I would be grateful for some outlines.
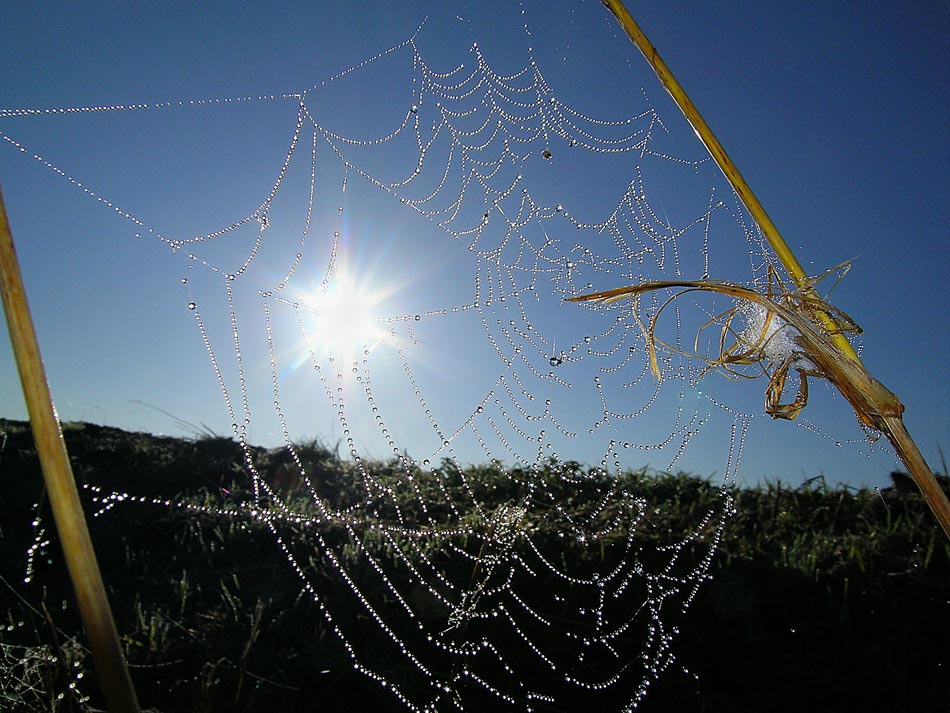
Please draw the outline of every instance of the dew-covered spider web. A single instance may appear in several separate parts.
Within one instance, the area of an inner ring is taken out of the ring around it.
[[[174,312],[174,334],[187,336],[188,347],[165,344],[161,324],[143,349],[163,354],[156,375],[168,388],[211,394],[226,430],[245,448],[249,498],[208,505],[203,514],[263,524],[351,666],[409,710],[562,709],[600,697],[633,708],[673,661],[679,621],[704,581],[733,505],[724,488],[716,507],[696,513],[690,536],[647,547],[642,544],[665,504],[632,487],[624,471],[699,472],[730,482],[740,474],[750,433],[770,420],[762,408],[770,363],[755,362],[730,380],[707,364],[719,354],[724,315],[737,306],[723,296],[656,291],[632,306],[565,303],[571,296],[654,280],[723,278],[767,291],[777,266],[744,208],[623,37],[615,50],[631,56],[630,73],[598,88],[572,86],[570,71],[559,71],[559,46],[534,28],[529,12],[518,46],[504,48],[424,24],[407,40],[307,86],[276,94],[0,111],[3,145],[73,186],[84,211],[97,202],[129,238],[121,247],[99,243],[103,271],[131,273],[144,291],[162,290],[161,313]],[[359,475],[358,493],[330,493],[293,445],[304,434],[335,442]],[[258,468],[252,444],[282,448],[282,477]],[[96,492],[97,517],[139,501],[135,493]],[[808,413],[795,423],[817,441],[833,441]],[[738,314],[731,329],[756,332],[755,315]],[[655,352],[660,379],[651,370],[651,337],[670,345]],[[389,559],[380,560],[368,542],[386,545]],[[473,462],[488,476],[469,481]],[[398,675],[379,661],[400,661]],[[70,136],[94,136],[78,148]]]

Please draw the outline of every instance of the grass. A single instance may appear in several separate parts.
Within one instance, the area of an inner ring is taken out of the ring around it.
[[[906,476],[895,474],[893,487],[879,491],[832,488],[820,477],[797,487],[775,482],[751,489],[730,488],[738,512],[728,522],[707,582],[676,626],[682,631],[673,644],[676,661],[654,684],[641,711],[946,711],[950,684],[950,656],[940,649],[950,632],[950,547]],[[233,506],[245,485],[243,457],[235,443],[223,438],[172,439],[74,423],[65,430],[76,476],[82,485],[172,501],[172,506],[120,503],[89,523],[142,706],[160,711],[403,710],[394,698],[356,672],[262,523],[248,518],[211,516],[201,510]],[[2,524],[0,577],[0,709],[31,711],[86,711],[98,704],[90,662],[42,495],[42,482],[26,424],[0,420],[6,438],[0,456]],[[637,470],[623,475],[624,487],[663,507],[651,514],[651,527],[638,536],[646,566],[657,548],[682,539],[703,511],[722,505],[719,488],[708,480],[685,474],[650,474]],[[328,524],[320,533],[340,551],[354,577],[376,597],[368,552],[395,578],[407,578],[404,542],[367,530],[356,541],[338,525]],[[341,509],[366,497],[357,471],[320,443],[305,443],[297,449],[310,475],[321,481],[331,505]],[[571,546],[553,523],[532,513],[521,524],[548,555],[560,557],[571,571],[584,571],[586,559],[611,557],[608,540],[601,549]],[[312,529],[284,522],[278,529],[327,598],[340,594],[339,575],[317,552]],[[519,480],[500,478],[495,467],[472,466],[463,473],[485,509],[496,512],[521,496]],[[569,515],[582,516],[599,490],[615,485],[575,464],[584,477],[572,482],[550,476],[546,482]],[[308,502],[283,451],[254,451],[261,474],[284,479],[284,495],[302,507]],[[379,655],[370,666],[409,687],[413,681],[403,658],[389,656],[386,640],[367,638],[368,650],[378,643]],[[349,598],[334,605],[333,615],[364,637],[380,637],[379,630]],[[399,580],[399,591],[413,592],[413,607],[429,624],[446,620],[448,611],[422,589]],[[398,506],[407,522],[423,521],[418,498],[406,498],[379,508]],[[703,556],[710,546],[701,534],[682,551],[686,562]],[[380,482],[400,477],[392,462],[370,465]],[[441,480],[448,491],[461,487],[462,474],[444,467]],[[630,690],[602,699],[604,710],[617,709]],[[437,520],[443,496],[422,491]],[[88,513],[101,507],[88,487],[83,491]],[[439,563],[447,569],[471,566],[447,558]],[[23,583],[33,543],[33,576]],[[38,514],[46,530],[42,535],[31,524]]]

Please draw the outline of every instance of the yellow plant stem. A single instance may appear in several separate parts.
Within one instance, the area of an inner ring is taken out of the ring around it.
[[[868,427],[886,435],[922,492],[924,498],[946,535],[950,540],[950,501],[931,472],[905,427],[901,417],[904,407],[896,396],[868,373],[861,363],[843,357],[827,332],[815,325],[809,316],[767,296],[738,284],[716,280],[663,280],[573,297],[570,301],[579,302],[588,301],[610,303],[626,299],[636,300],[647,292],[678,288],[686,292],[697,290],[721,294],[761,306],[795,328],[799,332],[796,341],[801,350],[818,368],[819,372],[841,392],[853,407],[859,419]],[[656,354],[655,323],[658,315],[654,315],[647,332],[651,371],[659,377],[659,368]]]
[[[621,2],[617,0],[600,0],[616,18],[628,36],[642,53],[655,72],[661,83],[671,96],[692,126],[750,213],[791,278],[799,288],[805,287],[809,277],[751,189],[704,119],[651,43]],[[847,357],[858,361],[858,357],[847,338],[838,331],[832,315],[821,313],[817,316],[831,335],[838,349]]]
[[[59,422],[54,409],[28,304],[3,198],[0,191],[0,288],[4,309],[49,499],[81,615],[93,655],[97,674],[109,711],[113,713],[138,713],[140,709],[124,658],[78,494]]]
[[[613,14],[625,32],[654,70],[658,78],[690,123],[750,213],[796,286],[804,294],[813,294],[817,302],[822,302],[810,284],[808,276],[744,178],[673,74],[620,0],[601,0],[602,4]],[[819,309],[813,313],[827,336],[826,341],[834,347],[836,362],[841,361],[833,382],[852,405],[862,421],[885,434],[921,491],[948,538],[950,538],[950,502],[904,426],[901,416],[904,408],[894,396],[894,401],[899,408],[896,413],[878,414],[868,412],[861,385],[869,383],[880,384],[869,375],[852,346],[830,312]]]
[[[913,439],[907,430],[900,415],[883,417],[879,430],[885,434],[917,485],[931,510],[940,523],[946,535],[950,539],[950,506],[947,495],[935,478]]]

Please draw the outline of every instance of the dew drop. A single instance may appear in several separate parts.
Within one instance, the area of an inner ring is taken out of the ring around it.
[[[541,154],[544,159],[549,160],[552,158],[552,154],[550,150],[546,149],[544,149]]]
[[[558,367],[563,363],[563,359],[558,356],[552,356],[549,360],[549,364],[553,367]]]
[[[195,310],[197,306],[195,302],[189,302],[188,305],[188,309],[191,310]]]

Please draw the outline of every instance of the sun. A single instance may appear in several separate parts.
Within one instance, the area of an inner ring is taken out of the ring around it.
[[[345,276],[340,276],[319,289],[311,304],[315,320],[310,335],[311,343],[316,350],[347,362],[356,361],[384,341],[385,333],[380,327],[375,313],[381,298],[378,293]]]

